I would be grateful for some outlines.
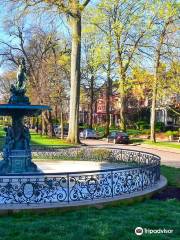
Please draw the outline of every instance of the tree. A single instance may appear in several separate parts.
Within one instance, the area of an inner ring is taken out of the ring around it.
[[[28,90],[32,103],[41,104],[51,105],[52,107],[57,104],[62,96],[65,92],[64,85],[67,85],[67,81],[69,77],[67,74],[68,70],[67,65],[69,65],[70,55],[69,57],[70,51],[66,41],[63,45],[63,41],[57,38],[57,33],[53,31],[45,31],[39,26],[32,26],[31,28],[23,26],[15,21],[9,21],[7,30],[8,29],[7,33],[10,37],[9,41],[0,41],[1,48],[0,50],[0,54],[2,57],[2,61],[6,63],[10,61],[12,65],[12,63],[17,64],[17,59],[22,56],[26,59],[28,70],[29,81]],[[42,117],[43,133],[47,133],[51,136],[54,134],[53,129],[53,123],[52,119],[53,115],[51,112],[43,112]],[[29,39],[25,37],[29,35]]]
[[[142,55],[143,49],[147,47],[147,38],[149,29],[151,28],[153,19],[150,15],[145,16],[145,14],[149,5],[143,1],[125,1],[115,0],[110,1],[104,0],[98,5],[98,10],[99,18],[96,16],[95,18],[98,23],[94,22],[99,28],[103,32],[107,32],[107,28],[108,29],[111,48],[116,52],[116,61],[117,71],[119,75],[119,83],[120,105],[120,128],[126,132],[126,117],[127,107],[126,102],[128,87],[128,77],[140,54]],[[110,23],[110,27],[106,26]]]
[[[103,64],[107,61],[103,60],[106,58],[105,57],[103,46],[100,42],[98,34],[96,34],[97,32],[92,30],[88,25],[84,26],[82,43],[82,59],[83,57],[82,66],[82,84],[81,82],[82,89],[81,94],[82,92],[81,102],[86,100],[86,105],[90,106],[89,107],[89,127],[92,128],[93,126],[93,114],[95,107],[95,103],[98,96],[99,90],[99,85],[102,85],[102,80],[100,76],[102,72],[103,68],[102,70]],[[88,19],[88,15],[87,13],[85,20],[85,22],[87,17]],[[88,100],[88,105],[87,103]]]
[[[49,8],[48,10],[52,8],[56,8],[57,13],[63,13],[68,17],[69,23],[71,29],[72,37],[71,60],[71,79],[70,102],[70,109],[69,126],[68,141],[72,143],[80,143],[79,136],[78,126],[79,118],[79,106],[80,84],[80,80],[81,76],[80,72],[81,52],[81,19],[83,11],[90,1],[91,0],[85,0],[81,4],[79,0],[65,1],[67,0],[62,1],[50,0],[16,0],[12,3],[20,3],[24,4],[24,13],[29,8],[39,6],[43,8],[44,6],[41,4],[46,3]]]
[[[154,7],[156,7],[154,15],[155,17],[155,23],[156,29],[154,33],[155,33],[155,39],[154,37],[155,42],[154,51],[154,65],[155,71],[153,84],[152,91],[152,96],[151,117],[150,123],[151,125],[151,141],[156,142],[155,133],[156,111],[156,107],[158,90],[159,84],[161,87],[162,73],[162,64],[163,60],[167,62],[172,54],[174,46],[176,48],[172,43],[169,38],[169,37],[173,38],[172,33],[176,33],[177,29],[174,24],[178,18],[177,6],[177,2],[175,1],[158,1],[158,3],[156,3]]]
[[[96,72],[97,70],[97,63],[98,61],[98,65],[101,70],[101,74],[103,77],[106,93],[106,123],[105,136],[109,135],[110,119],[110,99],[112,95],[112,73],[114,61],[113,46],[112,25],[112,19],[108,18],[102,11],[103,10],[96,8],[98,9],[89,9],[89,13],[87,15],[88,20],[86,22],[89,33],[93,34],[96,38],[97,40],[92,42],[92,46],[93,45],[97,42],[98,42],[98,49],[95,48],[94,59],[95,57],[94,63],[96,67]],[[101,55],[98,58],[96,52],[99,52],[98,56]],[[90,17],[90,22],[89,20]]]
[[[5,73],[1,74],[0,79],[0,93],[4,100],[7,101],[8,101],[9,97],[10,89],[11,85],[14,81],[16,78],[16,72],[11,70],[6,71]]]
[[[79,120],[79,107],[80,85],[80,77],[81,79],[80,73],[81,51],[81,19],[82,13],[84,9],[88,4],[91,0],[85,0],[82,4],[78,1],[80,0],[64,1],[51,1],[45,0],[46,3],[56,6],[58,8],[59,12],[63,12],[69,16],[72,35],[72,39],[71,60],[71,80],[70,101],[70,108],[69,127],[68,138],[67,140],[72,143],[78,143],[80,142],[79,137],[79,128],[78,124]]]

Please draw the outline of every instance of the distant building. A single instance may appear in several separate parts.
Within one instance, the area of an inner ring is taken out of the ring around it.
[[[148,121],[150,116],[150,102],[148,97],[148,93],[143,95],[145,95],[145,97],[144,98],[136,95],[132,93],[129,93],[126,98],[126,108],[127,124],[129,125],[133,125],[135,121],[141,120],[143,119]],[[118,84],[114,84],[113,87],[112,95],[110,98],[110,119],[112,120],[112,124],[119,125],[120,118],[119,114],[120,110],[120,96],[118,90]],[[97,100],[97,114],[98,118],[105,120],[106,118],[106,93],[105,89],[102,89],[102,92],[100,96]]]
[[[127,124],[133,127],[135,122],[142,120],[149,122],[150,118],[151,101],[149,97],[150,93],[149,89],[144,89],[143,96],[137,94],[132,92],[128,94],[126,104],[126,108]],[[180,111],[180,95],[176,94],[170,98],[161,100],[157,103],[158,107],[156,109],[156,122],[162,122],[168,127],[176,126],[176,127],[180,126],[180,117],[171,111],[170,108],[177,110],[175,111]],[[106,94],[106,86],[104,83],[99,90],[93,105],[93,123],[100,123],[102,124],[106,122],[107,116],[106,107],[107,103]],[[114,83],[112,88],[112,94],[110,97],[110,106],[109,110],[110,114],[110,124],[113,125],[118,126],[120,121],[120,96],[118,90],[118,84]],[[81,123],[85,123],[89,124],[90,120],[90,105],[87,99],[83,104],[81,103],[80,105],[79,120]]]
[[[175,113],[179,112],[180,114],[180,94],[175,94],[170,98],[161,100],[161,102],[158,102],[158,106],[156,110],[156,121],[158,122],[162,122],[164,123],[166,127],[173,128],[180,128],[180,116],[177,114]]]

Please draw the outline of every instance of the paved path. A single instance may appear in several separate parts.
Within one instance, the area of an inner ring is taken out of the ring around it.
[[[170,149],[166,148],[160,149],[156,149],[156,148],[144,145],[135,145],[131,144],[127,145],[123,144],[112,144],[102,140],[83,140],[82,142],[87,145],[91,146],[95,146],[105,148],[111,148],[111,147],[115,148],[119,148],[130,149],[135,150],[144,151],[148,152],[153,153],[161,157],[161,164],[173,167],[180,168],[180,151],[175,149]]]
[[[122,168],[127,167],[127,164],[112,163],[104,162],[85,161],[54,161],[44,161],[46,162],[38,161],[39,160],[35,161],[40,171],[48,173],[61,173],[68,172],[93,171],[101,170],[118,168]]]

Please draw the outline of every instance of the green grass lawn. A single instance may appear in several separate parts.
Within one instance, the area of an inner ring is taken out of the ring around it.
[[[168,186],[175,187],[176,187],[180,188],[180,168],[175,168],[166,166],[162,165],[164,166],[161,166],[161,174],[167,178],[168,182]]]
[[[33,133],[31,133],[31,144],[34,145],[44,145],[42,146],[48,145],[52,145],[56,146],[57,145],[61,147],[68,147],[73,145],[68,143],[64,140],[62,140],[60,139],[55,137],[53,138],[47,137],[49,136],[44,136],[39,134]]]
[[[164,147],[173,148],[180,149],[180,143],[176,142],[178,143],[174,142],[159,142],[153,143],[147,140],[146,142],[145,140],[145,144],[146,144],[159,147]]]
[[[99,125],[95,130],[98,132],[100,137],[103,137],[105,133],[105,127],[100,127]],[[137,135],[141,133],[141,131],[140,130],[132,129],[128,129],[127,132],[129,135]],[[110,132],[115,131],[119,131],[121,130],[117,127],[110,127]]]
[[[39,134],[32,132],[31,133],[31,144],[34,145],[41,145],[43,146],[52,145],[60,147],[69,147],[73,145],[68,143],[64,140],[61,140],[61,139],[54,137],[55,138],[51,138],[47,136],[42,136]],[[2,126],[0,126],[0,149],[2,150],[3,145],[4,143],[4,139],[5,133]]]
[[[179,239],[180,230],[180,205],[178,201],[174,199],[164,201],[154,200],[147,200],[143,202],[135,202],[127,205],[123,204],[118,204],[115,206],[107,206],[99,208],[93,207],[85,207],[78,209],[63,212],[56,210],[48,211],[45,213],[18,213],[8,216],[1,216],[0,221],[0,240],[80,240],[78,239],[86,240],[129,240],[142,239],[161,240],[166,239],[172,240]],[[134,229],[138,226],[145,228],[158,229],[174,229],[174,234],[164,234],[152,235],[148,234],[137,237],[134,233]],[[162,166],[162,172],[168,179],[170,186],[179,186],[180,170]]]
[[[136,138],[132,138],[131,141],[133,143],[147,144],[147,145],[160,147],[164,148],[168,147],[166,148],[171,148],[180,149],[180,143],[176,142],[158,142],[154,143],[149,140]]]

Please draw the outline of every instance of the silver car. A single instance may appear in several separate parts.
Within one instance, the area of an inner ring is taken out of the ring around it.
[[[97,134],[96,134],[95,130],[89,129],[85,129],[81,132],[80,133],[80,138],[89,139],[87,138],[92,139],[96,139],[97,138]]]

